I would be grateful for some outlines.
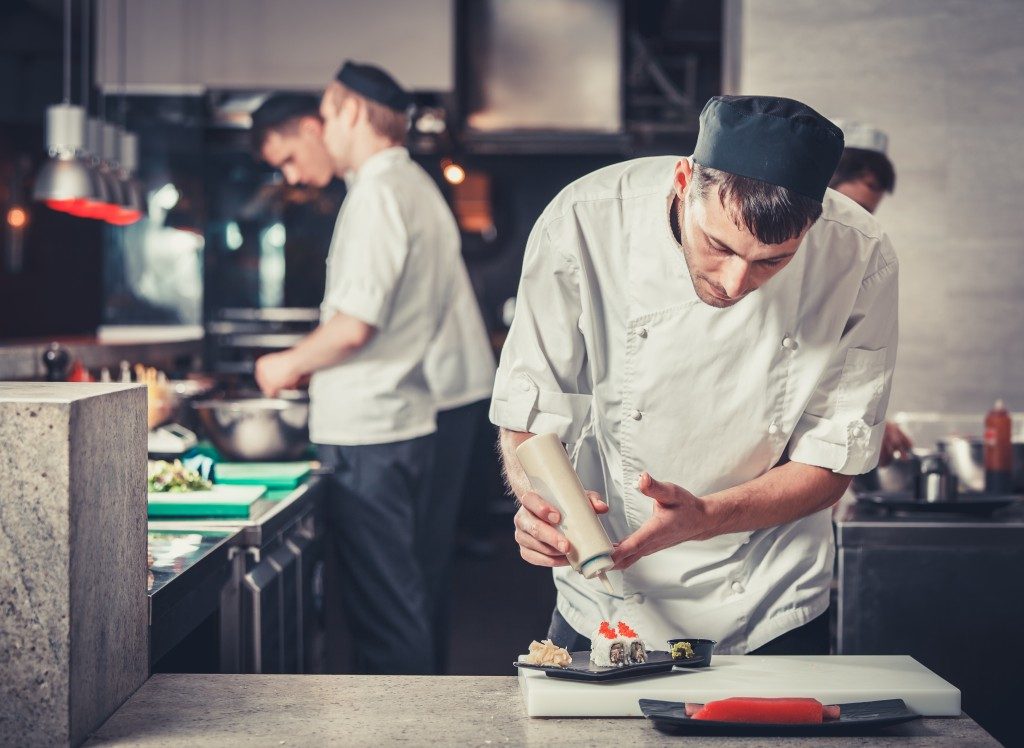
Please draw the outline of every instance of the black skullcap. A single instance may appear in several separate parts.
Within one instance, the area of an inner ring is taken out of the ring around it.
[[[319,118],[320,97],[311,94],[295,93],[278,93],[270,96],[252,113],[250,135],[252,148],[258,156],[269,133],[282,128],[289,123],[303,117]]]
[[[700,116],[700,128],[693,160],[704,166],[784,187],[796,193],[821,201],[843,150],[843,133],[837,126],[803,103],[785,98],[762,96],[715,96],[708,101]]]
[[[336,75],[337,81],[353,91],[369,99],[399,112],[404,112],[412,105],[412,97],[384,70],[373,65],[357,63],[350,60],[344,63]]]

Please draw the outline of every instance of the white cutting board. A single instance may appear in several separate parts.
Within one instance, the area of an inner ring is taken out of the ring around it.
[[[701,703],[736,696],[773,697],[809,697],[830,704],[901,698],[913,710],[924,716],[960,716],[960,691],[909,656],[770,656],[714,655],[711,668],[677,669],[667,674],[602,683],[585,683],[547,677],[542,671],[520,668],[519,681],[528,716],[534,717],[641,717],[638,701],[642,698]]]

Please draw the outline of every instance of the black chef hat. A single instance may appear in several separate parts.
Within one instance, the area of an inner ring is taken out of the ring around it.
[[[350,60],[344,63],[335,78],[346,87],[368,99],[400,112],[404,112],[412,105],[412,97],[384,70],[373,65],[357,63]]]
[[[844,148],[843,133],[836,125],[803,103],[785,98],[762,96],[715,96],[708,101],[700,116],[700,128],[693,160],[704,166],[781,186],[799,194],[821,201]]]

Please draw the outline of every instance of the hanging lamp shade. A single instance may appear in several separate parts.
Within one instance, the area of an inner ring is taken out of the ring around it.
[[[62,210],[75,201],[95,198],[95,186],[93,176],[84,158],[85,132],[85,113],[82,107],[69,104],[59,104],[48,107],[46,137],[49,158],[37,175],[33,191],[34,199],[45,202],[55,209]]]
[[[122,197],[124,201],[119,211],[107,219],[110,224],[123,226],[133,224],[143,217],[144,201],[141,185],[134,174],[138,164],[138,137],[134,132],[122,131],[120,139],[119,175],[121,180]]]
[[[89,117],[86,123],[86,150],[93,188],[92,197],[75,201],[67,206],[66,212],[79,217],[104,220],[117,209],[117,196],[112,186],[113,180],[104,171],[102,160],[105,136],[105,123],[97,118]]]

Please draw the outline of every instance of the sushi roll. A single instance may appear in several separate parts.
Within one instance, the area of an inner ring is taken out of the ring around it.
[[[645,645],[632,628],[623,622],[618,622],[614,627],[609,621],[602,621],[598,628],[591,637],[592,646],[591,653],[591,661],[596,665],[603,667],[622,667],[628,665],[645,663],[647,661]]]
[[[619,635],[625,642],[628,648],[627,656],[630,664],[639,664],[647,662],[646,647],[644,643],[633,629],[625,623],[620,621],[617,625],[617,631]]]

